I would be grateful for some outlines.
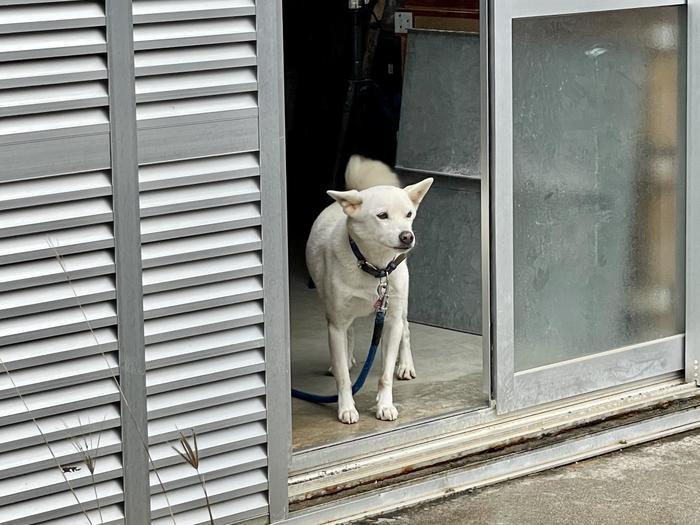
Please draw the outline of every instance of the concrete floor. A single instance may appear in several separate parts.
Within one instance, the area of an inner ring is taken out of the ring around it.
[[[437,524],[522,525],[555,525],[566,524],[595,525],[688,525],[700,523],[700,431],[695,431],[567,466],[481,489],[383,516],[355,522],[358,525],[433,525]]]
[[[375,418],[373,410],[380,367],[377,360],[363,390],[355,398],[361,421],[353,425],[344,425],[336,420],[336,405],[317,405],[293,398],[293,448],[300,449],[341,441],[356,436],[393,428],[433,416],[483,406],[488,402],[482,391],[482,361],[481,338],[474,335],[415,324],[411,325],[412,349],[418,377],[410,381],[396,381],[394,385],[394,400],[399,412],[399,420],[392,422],[380,421]],[[301,390],[325,395],[335,393],[335,380],[328,372],[329,356],[325,316],[316,291],[307,287],[307,278],[302,261],[297,258],[290,262],[291,272],[290,276],[292,385]],[[373,324],[372,317],[357,320],[355,324],[356,344],[355,354],[358,364],[353,370],[356,374],[364,361],[368,350]]]

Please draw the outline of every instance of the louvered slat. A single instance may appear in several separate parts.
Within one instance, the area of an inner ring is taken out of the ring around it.
[[[259,175],[259,167],[256,153],[245,153],[234,155],[228,155],[148,165],[142,166],[139,171],[140,190],[144,191],[220,181],[231,180]]]
[[[6,6],[25,5],[41,3],[51,3],[74,2],[80,0],[0,0],[0,6]]]
[[[37,180],[24,180],[2,185],[3,191],[0,197],[0,210],[25,207],[101,196],[111,195],[111,180],[108,172],[96,172],[61,176]]]
[[[0,481],[0,505],[4,506],[20,502],[34,500],[50,494],[58,494],[65,493],[67,482],[76,490],[81,487],[94,487],[101,482],[121,477],[121,463],[119,455],[110,455],[97,458],[94,475],[85,467],[76,467],[76,471],[64,473],[56,467],[43,471],[25,474]]]
[[[248,350],[229,355],[224,355],[201,360],[178,364],[153,370],[147,375],[147,393],[152,394],[161,393],[166,391],[182,389],[195,385],[214,382],[228,378],[243,376],[264,371],[265,365],[263,352],[259,350]]]
[[[102,405],[118,401],[119,397],[118,387],[110,378],[89,383],[26,395],[21,398],[17,397],[6,399],[0,401],[0,415],[3,419],[4,424],[11,424],[17,422],[25,421],[62,412],[69,412],[74,410]]]
[[[5,266],[0,274],[0,292],[5,291],[22,289],[26,287],[66,281],[67,277],[72,280],[110,274],[114,273],[114,262],[111,252],[104,250],[100,251],[69,255],[59,258],[44,259],[39,261],[29,261]]]
[[[99,1],[75,1],[68,3],[61,3],[47,4],[38,8],[34,6],[16,6],[0,7],[0,33],[14,33],[34,31],[42,31],[58,29],[66,29],[103,26],[105,21],[103,7]]]
[[[138,102],[147,102],[160,100],[199,97],[203,96],[245,92],[255,90],[257,84],[255,72],[252,68],[242,68],[240,69],[182,73],[170,75],[152,76],[142,78],[136,81],[136,98]]]
[[[12,371],[74,359],[81,357],[111,352],[117,349],[116,330],[112,327],[65,335],[42,340],[8,345],[0,347],[0,360],[2,360],[3,368]]]
[[[99,53],[103,53],[107,50],[104,28],[89,28],[69,31],[46,31],[18,34],[0,35],[0,61],[12,61],[41,58],[83,55]]]
[[[267,511],[267,499],[261,491],[251,495],[230,499],[226,498],[220,503],[216,503],[211,506],[211,510],[215,520],[219,520],[222,523],[227,523],[233,520],[240,521],[265,516]],[[175,522],[191,525],[205,525],[211,522],[208,512],[205,507],[200,507],[196,509],[175,514]],[[153,520],[151,525],[166,525],[172,522],[172,518],[168,516]]]
[[[78,110],[8,118],[4,119],[3,125],[0,129],[0,144],[11,144],[20,141],[59,138],[69,133],[73,135],[108,131],[108,116],[106,111],[102,109],[93,109],[82,111]],[[104,169],[101,165],[98,169]]]
[[[205,481],[225,476],[257,469],[266,465],[266,452],[263,446],[256,446],[207,457],[200,458],[199,471]],[[160,483],[153,472],[151,476],[151,492],[156,493],[199,483],[197,471],[188,464],[184,464],[176,458],[180,457],[172,450],[172,460],[178,462],[170,466],[158,467],[158,473],[160,477]]]
[[[183,429],[190,429],[194,428],[201,433],[227,428],[263,420],[266,413],[264,400],[259,397],[209,407],[165,417],[159,418],[149,422],[149,441],[153,444],[167,442],[178,438]]]
[[[114,242],[111,224],[98,224],[90,226],[57,230],[46,233],[41,233],[5,238],[0,238],[0,264],[8,264],[16,262],[33,260],[86,251],[93,249],[109,248],[113,247]]]
[[[6,479],[33,472],[56,469],[58,464],[67,465],[83,463],[84,457],[84,451],[97,457],[116,453],[121,450],[120,433],[115,429],[104,429],[99,432],[85,436],[54,441],[49,448],[43,444],[27,447],[18,451],[0,453],[0,479]]]
[[[256,179],[241,179],[239,180],[220,181],[179,188],[174,188],[145,192],[141,193],[141,216],[146,217],[184,211],[229,205],[259,200],[260,192]]]
[[[216,405],[229,403],[263,395],[266,391],[263,374],[255,374],[184,388],[176,392],[167,392],[150,396],[148,402],[149,415],[154,418],[176,415],[180,413],[202,409]]]
[[[201,0],[194,2],[187,0],[134,0],[133,5],[134,22],[139,23],[160,22],[199,19],[208,19],[220,17],[229,17],[251,15],[255,13],[255,6],[253,0]]]
[[[262,347],[263,341],[263,331],[261,325],[254,325],[228,330],[222,330],[198,336],[148,345],[146,349],[146,364],[149,369],[200,359]]]
[[[259,228],[244,228],[237,230],[226,230],[216,233],[206,234],[145,244],[142,248],[143,267],[148,268],[188,261],[192,261],[257,250],[261,249],[261,238]]]
[[[258,301],[253,301],[182,314],[147,320],[144,326],[147,344],[173,340],[186,337],[257,324],[263,322],[263,315],[262,304]]]
[[[251,226],[258,226],[261,222],[259,205],[255,204],[242,204],[242,205],[219,207],[215,208],[147,218],[141,220],[141,232],[143,242],[157,241],[219,231],[228,231]]]
[[[104,525],[124,525],[124,514],[122,505],[101,505],[98,510],[91,510],[87,509],[83,512],[59,518],[43,521],[41,525],[93,525],[97,523]]]
[[[54,363],[22,370],[16,370],[0,377],[0,399],[16,397],[18,392],[24,395],[31,393],[39,392],[111,377],[118,374],[118,361],[113,353],[103,354],[105,355],[85,357],[79,359]]]
[[[79,487],[73,492],[68,491],[37,497],[31,500],[23,501],[5,506],[2,510],[4,519],[11,523],[21,525],[28,525],[81,513],[82,510],[98,509],[97,499],[99,499],[99,507],[108,506],[114,503],[122,501],[123,497],[121,482],[117,480],[111,480],[87,486]]]
[[[143,278],[144,292],[149,293],[187,287],[200,284],[204,284],[257,275],[262,272],[262,261],[259,254],[253,252],[183,263],[144,270]]]
[[[0,346],[82,331],[88,326],[92,329],[114,325],[116,321],[116,310],[114,304],[110,302],[102,302],[79,307],[67,308],[0,320]]]
[[[76,202],[66,202],[37,206],[27,210],[10,210],[0,212],[0,237],[7,237],[35,233],[39,231],[46,231],[86,225],[107,222],[111,221],[112,217],[111,200],[106,198],[97,198]]]
[[[214,308],[220,306],[240,303],[262,298],[262,281],[258,278],[252,277],[217,283],[197,286],[149,294],[144,297],[144,315],[146,320],[167,316],[173,316],[177,314],[186,314],[201,310]]]
[[[33,420],[0,426],[0,453],[15,450],[19,450],[25,447],[43,444],[47,440],[52,442],[57,440],[72,439],[82,434],[96,433],[118,427],[120,423],[119,405],[112,404],[108,405],[85,408],[68,413],[63,413],[37,418]]]
[[[134,44],[136,50],[178,47],[198,45],[237,42],[255,40],[255,26],[254,19],[247,17],[245,18],[230,18],[154,24],[148,24],[136,25],[134,29]]]
[[[140,51],[135,54],[135,72],[139,76],[219,69],[256,65],[255,46],[251,43],[241,43],[223,44],[207,46],[203,45],[186,48],[147,50]]]
[[[115,297],[115,286],[113,278],[106,276],[84,279],[80,279],[75,281],[58,283],[5,292],[0,297],[0,317],[6,319],[14,317],[61,309],[73,305],[82,306],[92,303],[107,301]]]
[[[88,82],[10,89],[0,91],[0,117],[56,111],[105,106],[108,101],[107,85],[99,81]]]
[[[211,504],[230,501],[245,496],[264,491],[267,485],[267,478],[261,470],[254,470],[209,481],[206,485],[208,499]],[[193,510],[206,505],[206,499],[202,488],[197,485],[191,485],[183,488],[168,491],[167,499],[162,495],[155,496],[152,501],[152,513],[154,518],[170,516],[170,510],[178,514]],[[153,523],[160,523],[160,520]]]
[[[84,56],[0,63],[0,89],[57,84],[103,79],[107,79],[107,68],[106,57],[99,55],[86,55]]]

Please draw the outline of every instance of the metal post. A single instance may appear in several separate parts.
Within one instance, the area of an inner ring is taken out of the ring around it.
[[[141,256],[137,146],[136,129],[132,2],[121,0],[106,0],[107,48],[108,52],[111,165],[113,196],[113,214],[115,249],[117,325],[119,346],[119,372],[121,392],[122,463],[125,523],[137,525],[150,522],[150,502],[148,454],[146,449],[147,435],[143,301]]]

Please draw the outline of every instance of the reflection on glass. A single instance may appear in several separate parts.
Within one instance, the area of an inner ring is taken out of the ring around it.
[[[684,193],[680,110],[682,94],[678,7],[656,8],[516,20],[513,24],[514,210],[514,274],[515,366],[518,371],[677,334],[683,332]]]

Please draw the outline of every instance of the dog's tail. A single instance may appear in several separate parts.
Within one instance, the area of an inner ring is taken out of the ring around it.
[[[375,186],[401,186],[397,175],[387,165],[380,161],[368,159],[359,155],[353,155],[349,160],[345,174],[346,189],[350,190],[352,189],[360,191]]]

